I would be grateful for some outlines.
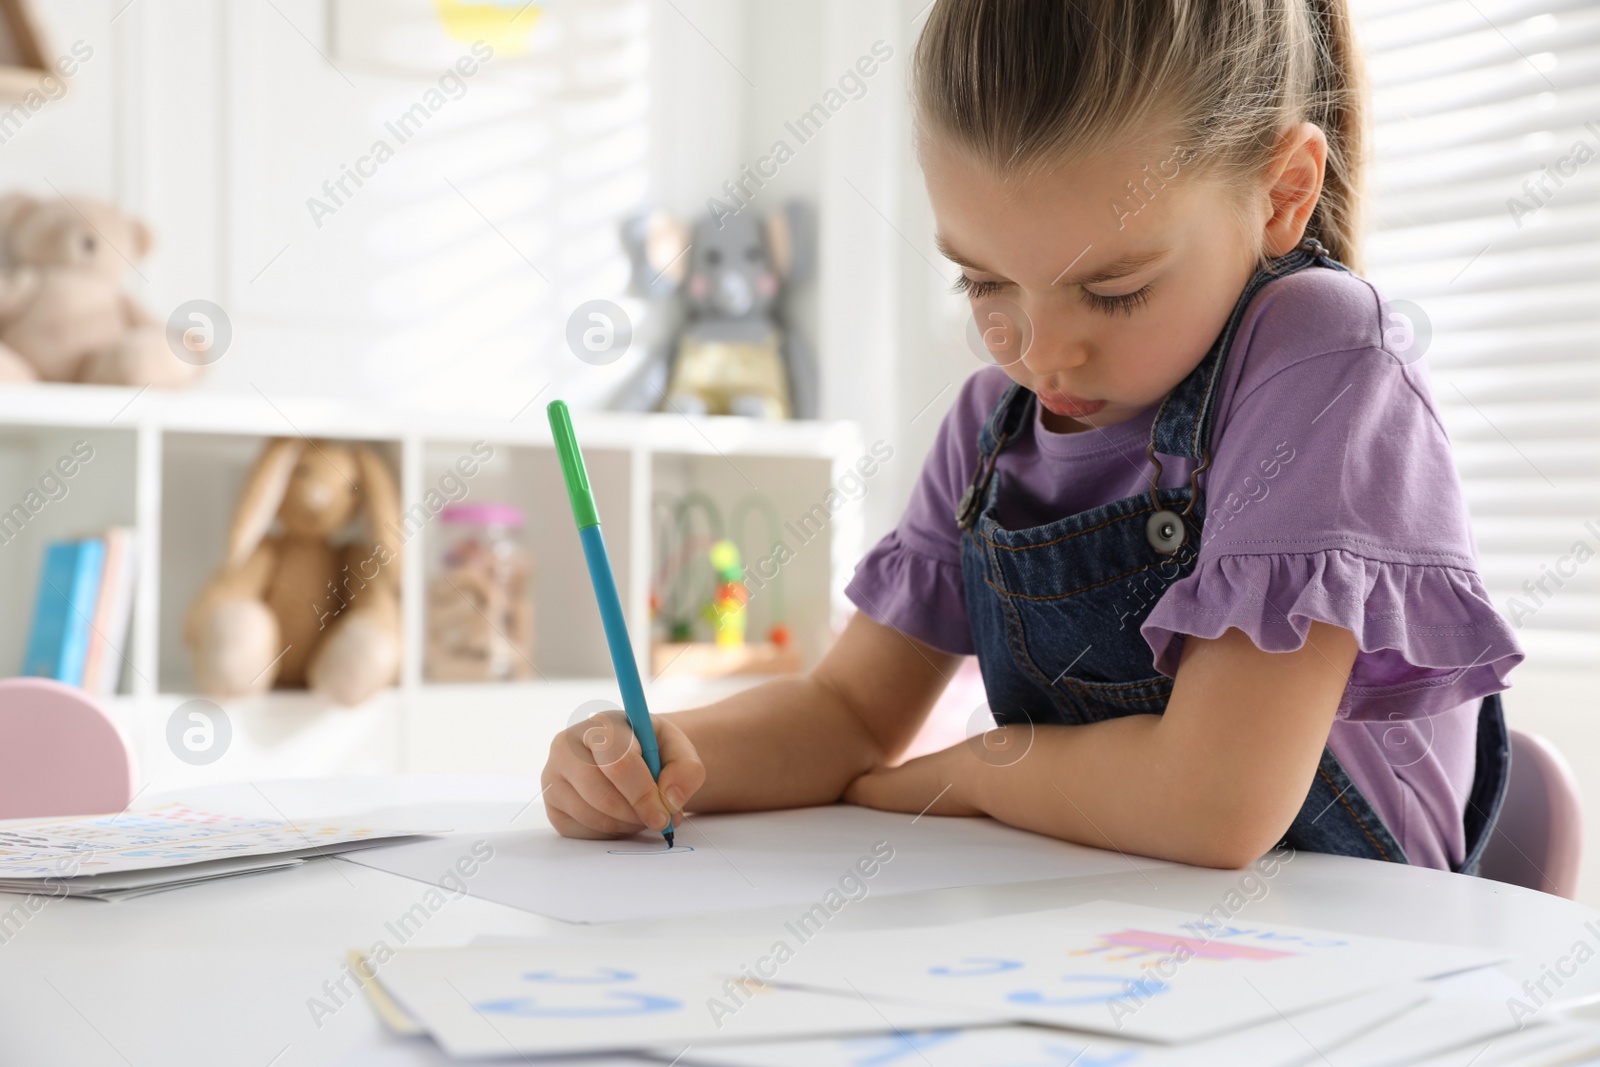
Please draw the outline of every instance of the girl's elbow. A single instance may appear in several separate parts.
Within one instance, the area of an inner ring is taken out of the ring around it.
[[[1227,841],[1216,844],[1204,850],[1201,856],[1194,861],[1195,865],[1219,869],[1238,870],[1249,867],[1273,849],[1281,838],[1281,834],[1262,844],[1260,839],[1253,839],[1243,844]]]
[[[1259,810],[1247,813],[1224,813],[1216,815],[1196,830],[1195,839],[1202,843],[1186,861],[1195,865],[1221,869],[1242,869],[1249,866],[1274,849],[1283,838],[1291,819],[1263,818]]]

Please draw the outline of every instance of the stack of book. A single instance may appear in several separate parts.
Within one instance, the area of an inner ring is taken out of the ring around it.
[[[98,538],[52,541],[46,546],[22,675],[52,678],[102,696],[114,695],[126,657],[125,645],[131,616],[137,563],[137,544],[134,529],[115,526]]]

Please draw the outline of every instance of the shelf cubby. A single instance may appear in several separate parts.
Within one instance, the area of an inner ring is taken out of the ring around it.
[[[326,399],[63,385],[0,386],[0,507],[9,507],[78,439],[94,448],[94,458],[0,550],[0,596],[18,607],[0,617],[0,674],[20,670],[44,542],[56,537],[91,536],[112,525],[134,526],[140,540],[140,571],[122,688],[109,705],[135,744],[147,779],[161,786],[223,779],[371,770],[487,769],[536,772],[548,738],[585,699],[618,697],[607,648],[547,424],[532,413],[512,423],[424,413],[388,412]],[[222,561],[232,520],[249,467],[268,438],[293,435],[364,442],[377,448],[395,471],[403,510],[422,500],[478,441],[494,451],[459,493],[461,502],[503,502],[521,508],[535,580],[533,679],[525,682],[433,683],[425,675],[426,583],[446,533],[436,513],[406,534],[401,566],[404,663],[397,685],[356,710],[336,707],[305,691],[278,691],[221,704],[234,722],[234,750],[215,764],[196,768],[178,761],[165,742],[168,717],[196,692],[181,623],[191,599]],[[752,491],[769,498],[793,556],[781,567],[786,619],[807,664],[816,662],[847,607],[841,591],[861,546],[860,509],[851,502],[819,525],[814,510],[862,453],[854,425],[577,411],[577,424],[638,661],[650,672],[653,500],[695,489],[714,500],[724,516]],[[753,679],[707,682],[665,677],[649,686],[653,707],[661,711],[731,691]],[[751,640],[764,638],[773,602],[769,580],[752,598]],[[762,518],[751,515],[749,542],[764,543],[769,535]]]
[[[135,526],[137,511],[136,489],[137,433],[132,429],[89,424],[17,425],[0,424],[0,589],[10,610],[0,612],[0,673],[17,673],[21,668],[36,598],[44,546],[51,540],[94,533],[112,525]],[[134,673],[124,662],[122,686],[126,687]]]

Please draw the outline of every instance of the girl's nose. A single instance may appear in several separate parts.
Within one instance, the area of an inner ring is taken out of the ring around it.
[[[1059,329],[1053,329],[1049,323],[1034,319],[1032,342],[1022,359],[1023,366],[1036,375],[1045,376],[1055,372],[1077,368],[1088,360],[1088,348],[1082,341]]]

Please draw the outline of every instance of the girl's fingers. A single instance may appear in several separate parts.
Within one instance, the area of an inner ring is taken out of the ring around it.
[[[575,776],[575,783],[586,800],[605,811],[622,816],[615,806],[619,799],[639,822],[652,829],[663,830],[670,820],[654,778],[635,743],[618,758],[597,758],[596,765],[601,775],[581,774]],[[596,756],[607,753],[614,757],[618,746],[609,739],[603,749],[596,749]]]
[[[545,793],[546,812],[551,815],[553,825],[566,836],[607,837],[627,836],[638,832],[642,828],[633,818],[619,819],[587,802],[569,780],[564,779],[554,783]],[[558,825],[555,817],[557,813],[589,832],[582,834],[568,834]]]
[[[870,772],[853,780],[845,789],[841,799],[847,803],[870,808],[881,808],[885,806],[882,802],[886,792],[882,772]]]
[[[567,781],[579,797],[587,806],[619,823],[630,827],[630,832],[636,832],[648,825],[624,794],[612,782],[603,769],[580,766],[567,776]],[[647,769],[644,776],[649,777]],[[636,754],[633,759],[640,759]]]
[[[547,814],[554,829],[562,836],[576,839],[599,840],[613,839],[619,835],[598,831],[586,826],[563,811],[547,806]]]
[[[693,745],[682,731],[669,720],[655,719],[655,726],[662,762],[662,772],[657,783],[669,810],[674,814],[681,814],[686,803],[704,783],[706,775],[705,767]]]
[[[649,819],[614,781],[614,775],[625,783],[636,783],[639,773],[654,785],[625,716],[621,711],[612,710],[596,714],[562,732],[552,744],[551,763],[570,782],[588,805],[620,821],[625,821],[639,829],[648,824]]]
[[[652,718],[662,762],[660,781],[652,776],[622,712],[606,712],[565,730],[552,747],[551,763],[587,810],[612,821],[605,825],[627,826],[632,833],[643,827],[661,831],[705,781],[705,768],[691,742],[669,719]],[[552,805],[590,826],[594,825],[586,816],[565,803]]]
[[[958,758],[962,753],[953,748],[911,760],[898,767],[876,769],[855,779],[846,788],[842,796],[845,802],[867,807],[913,814],[971,816],[983,814],[982,810],[970,801],[952,773],[952,754]]]

